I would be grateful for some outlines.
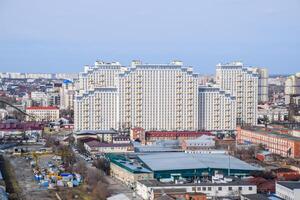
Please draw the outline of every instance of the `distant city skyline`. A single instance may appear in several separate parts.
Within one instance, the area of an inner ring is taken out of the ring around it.
[[[146,63],[168,63],[175,59],[182,60],[184,64],[192,66],[195,72],[202,74],[214,74],[216,64],[240,60],[247,66],[259,66],[268,68],[270,74],[293,74],[299,71],[300,65],[300,11],[300,1],[296,0],[285,1],[275,0],[262,1],[258,0],[207,0],[201,1],[193,0],[188,2],[172,0],[161,1],[157,0],[146,2],[136,0],[124,1],[103,1],[95,0],[74,2],[69,0],[63,1],[13,0],[11,1],[0,1],[0,72],[58,73],[70,72],[75,73],[82,71],[84,64],[93,64],[95,60],[118,61],[123,65],[128,66],[131,60],[138,59]]]

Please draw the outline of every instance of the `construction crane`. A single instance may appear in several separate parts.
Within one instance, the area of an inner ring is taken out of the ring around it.
[[[38,164],[38,160],[39,158],[36,152],[33,152],[32,155],[33,160],[34,158],[35,163],[35,167],[38,168],[39,168]]]

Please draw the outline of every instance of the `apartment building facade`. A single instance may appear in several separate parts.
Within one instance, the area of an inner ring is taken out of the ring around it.
[[[227,91],[232,95],[236,97],[236,106],[237,120],[237,124],[244,125],[257,125],[257,116],[258,94],[258,74],[247,68],[240,62],[233,62],[226,64],[218,64],[216,71],[216,81],[220,88]]]
[[[236,131],[236,98],[229,93],[215,86],[200,86],[198,96],[199,94],[198,102],[199,106],[198,121],[199,122],[198,126],[200,130],[215,131]]]
[[[149,130],[197,130],[198,126],[198,114],[197,92],[198,80],[197,75],[193,73],[192,68],[184,67],[182,62],[176,61],[169,64],[143,64],[139,61],[134,61],[129,69],[123,67],[118,63],[106,63],[97,61],[93,67],[86,66],[84,72],[79,74],[79,91],[75,98],[75,130],[80,130],[91,129],[98,130],[139,127]],[[99,108],[105,104],[110,109]]]
[[[287,105],[291,103],[291,96],[293,95],[298,96],[296,95],[300,95],[300,73],[295,73],[297,74],[288,77],[285,82],[285,104]]]
[[[75,83],[71,82],[66,82],[62,84],[62,86],[59,91],[60,99],[60,109],[63,109],[74,110],[74,102],[76,90]]]
[[[119,115],[118,108],[119,110],[118,101],[118,92],[117,88],[113,87],[109,88],[110,87],[105,87],[101,88],[98,88],[88,91],[82,93],[75,96],[74,113],[74,126],[75,130],[103,130],[118,129],[118,119]]]
[[[268,102],[268,77],[269,79],[268,69],[266,68],[257,67],[253,67],[249,69],[253,71],[253,72],[258,74],[258,102],[260,103],[264,103]]]
[[[197,114],[198,110],[197,97],[197,75],[193,73],[192,69],[184,67],[183,66],[182,62],[177,61],[170,64],[143,64],[139,61],[135,61],[129,70],[119,75],[120,103],[120,122],[121,126],[126,128],[135,127],[141,127],[147,130],[197,130],[198,117]]]

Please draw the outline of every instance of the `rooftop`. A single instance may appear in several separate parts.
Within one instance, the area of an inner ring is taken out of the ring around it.
[[[234,157],[223,154],[198,153],[194,154],[195,153],[174,152],[170,152],[166,153],[165,152],[161,153],[144,154],[138,155],[139,159],[147,165],[151,170],[156,171],[174,170],[197,169],[201,169],[205,168],[214,169],[227,169],[229,166],[229,158],[230,160],[230,168],[234,170],[261,170],[261,168],[258,168],[251,165]]]
[[[215,183],[207,182],[195,183],[191,183],[177,184],[171,183],[161,182],[155,179],[151,180],[138,180],[139,183],[144,185],[148,187],[161,187],[178,186],[228,186],[245,185],[254,185],[254,184],[243,181],[236,181],[224,183]]]
[[[105,143],[94,140],[90,141],[89,141],[84,144],[88,145],[88,146],[93,148],[100,147],[125,147],[132,146],[132,144],[130,143]]]
[[[40,122],[15,122],[13,123],[0,123],[0,131],[16,131],[33,130],[42,130],[44,128],[45,124]]]
[[[26,110],[59,110],[59,108],[54,106],[48,106],[44,107],[40,106],[33,106],[31,107],[26,107]]]
[[[106,154],[106,155],[112,163],[121,167],[133,173],[153,173],[150,170],[144,167],[138,163],[136,162],[131,161],[130,159],[120,154]]]
[[[147,137],[182,137],[195,136],[195,137],[203,135],[212,135],[212,133],[211,132],[193,131],[147,131],[146,134]]]
[[[292,190],[296,189],[300,189],[300,182],[296,181],[279,181],[276,183]]]
[[[77,135],[90,135],[105,134],[117,134],[117,131],[113,130],[81,130],[81,131],[74,133]]]
[[[300,138],[298,137],[292,136],[294,135],[290,135],[287,133],[283,133],[284,129],[267,129],[266,131],[264,127],[248,127],[246,128],[242,128],[242,130],[246,130],[255,132],[255,133],[267,135],[275,137],[279,137],[283,139],[291,140],[296,141],[300,141]]]
[[[245,200],[269,200],[269,199],[266,195],[260,194],[249,194],[247,195],[241,195],[245,198],[247,199]]]

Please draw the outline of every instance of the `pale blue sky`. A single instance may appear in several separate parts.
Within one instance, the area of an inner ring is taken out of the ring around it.
[[[108,61],[119,61],[126,66],[132,59],[139,59],[151,63],[164,63],[174,59],[179,59],[192,66],[200,73],[214,73],[216,64],[220,62],[228,62],[234,60],[241,60],[248,65],[266,66],[270,69],[270,73],[294,73],[300,70],[300,0],[157,0],[59,0],[0,0],[0,71],[41,72],[78,72],[82,70],[84,64],[92,64],[96,59]]]

